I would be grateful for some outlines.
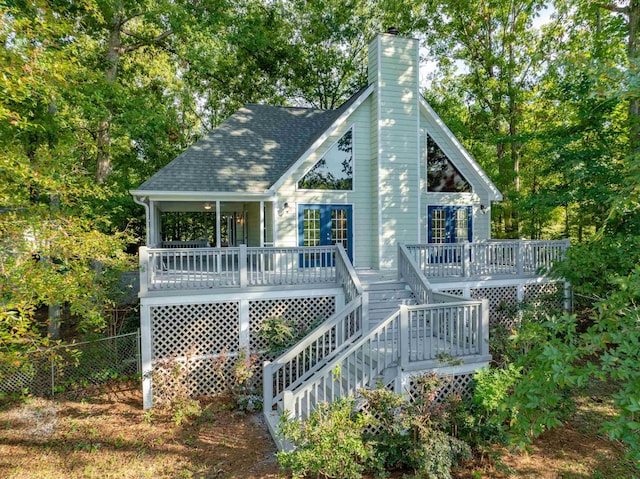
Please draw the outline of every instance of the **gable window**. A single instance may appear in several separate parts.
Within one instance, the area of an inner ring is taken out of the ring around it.
[[[433,192],[473,192],[469,183],[429,134],[427,136],[427,183],[428,191]]]
[[[353,138],[351,127],[325,154],[302,179],[300,179],[297,185],[298,189],[325,190],[352,190],[353,178]]]

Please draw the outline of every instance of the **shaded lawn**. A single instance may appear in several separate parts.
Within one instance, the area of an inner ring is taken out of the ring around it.
[[[110,390],[93,399],[52,401],[41,399],[30,399],[25,403],[8,406],[0,410],[0,475],[3,479],[116,478],[223,478],[272,479],[289,476],[281,471],[274,458],[275,448],[260,414],[243,414],[233,410],[228,399],[220,398],[207,402],[205,412],[199,419],[179,427],[168,417],[142,411],[141,391],[136,383],[123,390]],[[591,389],[577,394],[577,411],[564,426],[545,433],[533,444],[527,453],[514,452],[498,446],[482,458],[477,458],[452,474],[455,479],[470,478],[615,479],[640,478],[640,473],[624,456],[624,447],[603,437],[598,426],[615,411],[606,385],[592,385]],[[395,473],[390,477],[400,479],[403,473]]]

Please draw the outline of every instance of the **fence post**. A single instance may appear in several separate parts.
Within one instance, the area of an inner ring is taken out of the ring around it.
[[[248,285],[247,262],[247,247],[244,243],[239,246],[239,260],[238,258],[239,266],[239,275],[240,287],[244,288]]]
[[[400,365],[401,369],[408,365],[409,361],[409,316],[408,309],[407,305],[400,305],[400,339],[399,343],[400,355]]]
[[[263,361],[263,412],[265,416],[272,412],[273,390],[272,366],[270,361]]]
[[[55,396],[55,361],[53,353],[50,358],[51,364],[51,398],[53,399]]]
[[[572,313],[573,311],[572,291],[570,282],[564,280],[564,296],[563,305],[564,311],[568,313]]]
[[[149,281],[150,277],[149,266],[149,254],[147,246],[141,246],[139,249],[139,258],[140,266],[139,264],[140,284],[140,296],[143,296],[147,294],[149,289]]]

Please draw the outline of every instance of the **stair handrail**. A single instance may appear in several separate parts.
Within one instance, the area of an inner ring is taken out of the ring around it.
[[[294,391],[288,390],[283,393],[283,409],[294,419],[305,419],[310,411],[319,403],[355,394],[358,390],[371,385],[370,381],[380,375],[389,367],[404,369],[415,367],[415,363],[425,362],[424,358],[420,359],[417,349],[418,331],[428,331],[415,320],[421,311],[438,310],[451,310],[451,308],[473,308],[480,314],[475,325],[467,325],[475,336],[474,344],[468,347],[468,355],[490,358],[488,348],[488,300],[459,299],[455,302],[415,305],[400,305],[399,309],[377,326],[363,335],[347,349],[343,350],[315,373],[311,379],[300,386]],[[452,314],[447,314],[448,332],[446,326],[431,324],[431,328],[438,327],[445,327],[445,341],[452,342],[452,333],[460,331],[461,324],[449,324],[453,319]],[[358,358],[362,360],[369,357],[369,364],[360,371],[360,376],[343,378],[342,374],[356,373],[359,369],[350,367]],[[367,356],[367,348],[371,355],[373,342],[378,346],[374,358]],[[428,337],[438,339],[433,336],[437,331],[429,330]],[[438,355],[433,355],[430,360],[435,361]],[[380,344],[384,344],[381,354]]]
[[[267,361],[263,362],[263,408],[266,413],[272,409],[282,397],[284,391],[296,387],[310,376],[345,346],[361,336],[363,325],[363,287],[342,245],[336,244],[336,253],[334,261],[336,273],[336,280],[343,289],[348,303],[341,309],[313,330],[287,351],[271,362]]]
[[[292,418],[300,420],[305,419],[310,411],[319,403],[330,401],[340,397],[345,397],[367,386],[368,381],[380,374],[385,369],[399,362],[401,353],[400,349],[402,329],[400,324],[401,318],[401,310],[394,312],[377,326],[362,336],[347,349],[343,350],[330,361],[323,365],[313,376],[312,381],[308,381],[294,391],[286,390],[283,395],[283,410]],[[366,377],[352,379],[347,376],[347,387],[346,392],[341,384],[343,371],[349,373],[348,368],[343,365],[351,358],[357,359],[358,355],[364,357],[364,346],[372,343],[375,338],[382,334],[389,335],[389,330],[392,330],[397,327],[395,334],[399,341],[391,341],[391,350],[384,354],[378,353],[375,367],[370,362]],[[340,386],[340,393],[336,394],[336,385]]]
[[[409,252],[405,244],[398,242],[398,279],[407,283],[410,287],[417,299],[423,304],[428,304],[433,303],[433,291],[430,282],[424,274],[415,260]]]
[[[336,246],[337,252],[335,260],[336,280],[338,284],[342,286],[345,294],[346,302],[350,302],[363,294],[363,287],[357,274],[343,246],[339,243],[334,246]]]
[[[316,328],[285,353],[272,361],[264,361],[263,366],[263,407],[266,414],[280,401],[285,390],[296,387],[324,365],[324,361],[333,357],[362,335],[362,298],[358,297]]]

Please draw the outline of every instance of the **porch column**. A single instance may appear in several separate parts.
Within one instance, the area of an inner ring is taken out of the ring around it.
[[[148,247],[154,247],[159,246],[160,240],[160,217],[156,202],[153,200],[149,200],[149,222]]]
[[[216,248],[220,248],[221,246],[221,204],[220,200],[216,200],[215,205],[216,217],[215,215],[216,221]]]
[[[260,201],[260,240],[259,244],[262,249],[264,246],[264,241],[266,234],[265,220],[264,201]]]

